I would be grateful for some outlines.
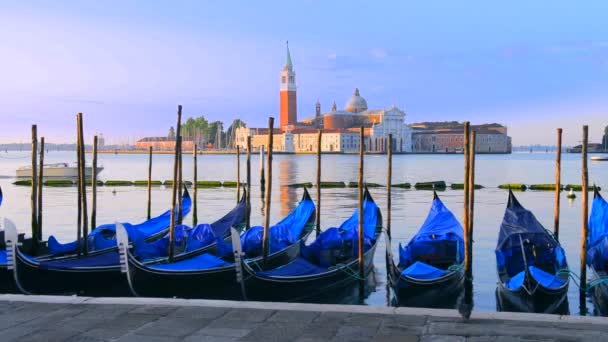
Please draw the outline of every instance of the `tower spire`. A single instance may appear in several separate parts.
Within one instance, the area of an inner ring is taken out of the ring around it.
[[[293,68],[292,62],[289,49],[288,41],[286,42],[287,48],[286,59],[286,63],[285,67],[289,70],[291,71]]]

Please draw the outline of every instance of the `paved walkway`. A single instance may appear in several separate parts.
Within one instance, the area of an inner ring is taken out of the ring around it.
[[[316,341],[573,341],[608,341],[608,318],[497,313],[474,313],[470,321],[463,322],[455,311],[405,308],[382,308],[355,306],[295,304],[166,299],[128,298],[102,298],[0,295],[0,341],[260,341],[286,341],[293,342]]]

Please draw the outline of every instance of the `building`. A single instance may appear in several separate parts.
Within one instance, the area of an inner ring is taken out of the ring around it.
[[[274,131],[273,146],[273,151],[293,153],[316,151],[318,129],[323,129],[322,146],[322,152],[336,152],[340,153],[355,152],[359,150],[360,126],[364,126],[364,131],[367,151],[386,152],[389,134],[393,136],[393,150],[397,152],[412,152],[411,131],[409,126],[405,124],[405,113],[395,106],[385,109],[369,110],[367,102],[360,94],[359,89],[355,89],[353,96],[347,101],[344,110],[338,110],[334,101],[331,112],[321,113],[321,105],[319,101],[315,104],[315,115],[300,122],[297,119],[297,91],[295,74],[289,49],[287,45],[286,63],[281,72],[280,79],[280,126]],[[266,145],[268,140],[268,128],[248,128],[242,127],[235,130],[235,144],[243,149],[247,147],[246,140],[248,136],[252,136],[252,148],[258,149],[261,145]]]
[[[463,143],[464,124],[455,122],[421,123],[412,125],[413,132],[412,134],[413,152],[420,153],[462,153],[464,141]],[[481,153],[511,153],[512,146],[511,139],[507,134],[507,127],[494,123],[493,124],[471,125],[471,130],[476,131],[476,152]]]
[[[151,146],[154,151],[174,151],[176,144],[176,139],[172,137],[146,137],[141,139],[136,142],[136,150],[148,150]],[[182,151],[194,151],[194,140],[190,137],[182,137]]]

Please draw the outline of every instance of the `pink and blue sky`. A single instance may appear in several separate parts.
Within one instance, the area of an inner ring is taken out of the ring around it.
[[[49,142],[73,142],[76,112],[85,113],[85,134],[103,133],[111,143],[127,142],[146,135],[164,135],[174,122],[177,104],[183,104],[185,117],[203,115],[210,120],[222,120],[228,124],[237,116],[252,126],[264,126],[268,116],[279,113],[279,73],[285,61],[285,40],[289,40],[298,86],[298,110],[300,119],[314,114],[315,102],[319,99],[325,112],[330,110],[333,100],[342,108],[357,86],[372,109],[396,105],[405,110],[407,122],[452,120],[502,123],[508,126],[515,145],[555,143],[555,127],[565,128],[565,144],[575,144],[580,140],[582,124],[590,124],[590,140],[599,142],[604,126],[608,125],[608,2],[604,1],[457,1],[111,1],[0,1],[0,142],[28,141],[31,123],[37,123]]]

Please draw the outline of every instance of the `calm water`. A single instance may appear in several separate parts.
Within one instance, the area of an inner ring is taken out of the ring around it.
[[[496,188],[500,183],[554,183],[554,154],[522,154],[508,155],[481,155],[477,157],[476,182],[487,187],[476,192],[474,262],[475,310],[486,311],[496,310],[494,293],[497,281],[494,251],[499,228],[507,201],[507,192]],[[302,189],[287,188],[286,184],[309,181],[314,182],[316,163],[315,156],[297,156],[275,155],[273,167],[273,200],[271,208],[271,222],[276,222],[294,208],[301,197]],[[397,155],[393,161],[393,183],[441,180],[463,183],[463,157],[456,155]],[[146,187],[98,187],[98,220],[99,224],[120,221],[141,222],[146,213]],[[396,256],[398,242],[406,243],[416,232],[425,219],[432,200],[432,192],[394,189],[392,214],[393,248]],[[15,169],[29,163],[28,152],[0,152],[0,183],[5,194],[0,216],[7,216],[16,222],[22,231],[29,231],[29,187],[12,186]],[[54,234],[64,242],[74,240],[76,233],[76,188],[46,188],[44,190],[44,235]],[[572,270],[578,273],[578,251],[581,233],[581,204],[580,195],[573,201],[568,200],[563,192],[560,237]],[[322,189],[321,219],[323,228],[337,226],[351,215],[357,204],[356,189]],[[105,168],[99,177],[103,180],[141,180],[147,178],[147,155],[108,155],[99,155],[101,165]],[[233,206],[236,200],[236,190],[219,188],[199,190],[199,221],[210,222],[220,217]],[[215,155],[211,156],[199,156],[199,180],[236,180],[236,161],[234,156]],[[323,157],[323,181],[357,181],[358,156],[332,155]],[[546,228],[551,229],[553,220],[554,192],[527,192],[517,194],[521,203],[533,212]],[[376,255],[378,287],[366,300],[367,305],[387,306],[384,241],[380,240]],[[262,224],[262,204],[259,186],[259,159],[256,154],[252,159],[252,224]],[[386,156],[366,156],[365,181],[386,184]],[[562,160],[562,179],[564,183],[581,184],[580,155],[564,154]],[[172,157],[167,155],[154,156],[153,179],[163,180],[171,179]],[[608,187],[608,163],[589,162],[590,183]],[[439,195],[459,219],[462,215],[463,199],[461,191],[446,190]],[[159,213],[169,208],[171,188],[157,187],[153,189],[153,213]],[[51,152],[44,157],[47,163],[75,161],[75,152]],[[386,209],[386,194],[383,188],[369,189],[384,213]],[[571,282],[569,299],[571,313],[578,313],[578,289]],[[192,158],[184,157],[184,179],[192,179]],[[245,179],[245,157],[241,158],[242,179]]]

